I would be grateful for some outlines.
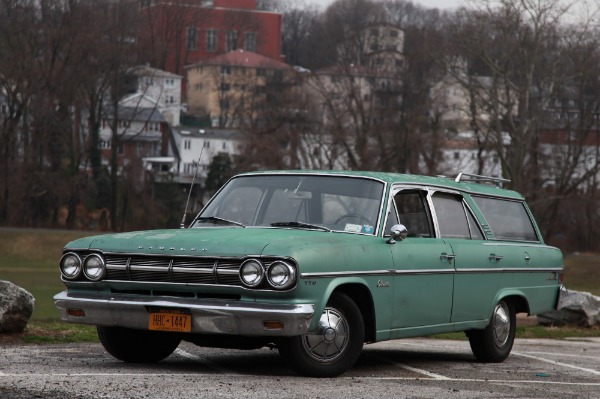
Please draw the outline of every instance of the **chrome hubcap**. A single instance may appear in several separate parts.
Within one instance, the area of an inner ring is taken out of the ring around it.
[[[511,325],[510,324],[510,319],[508,307],[505,303],[499,303],[495,308],[492,320],[492,326],[494,341],[497,347],[503,347],[507,342],[509,337]]]
[[[306,334],[302,340],[304,348],[309,356],[318,361],[324,363],[330,362],[334,360],[342,354],[348,345],[349,331],[349,327],[346,319],[338,310],[331,308],[326,308],[320,318],[318,330],[313,333]]]

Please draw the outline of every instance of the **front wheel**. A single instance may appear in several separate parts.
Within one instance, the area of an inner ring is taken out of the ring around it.
[[[501,301],[495,306],[489,325],[483,330],[472,330],[467,333],[472,351],[475,356],[479,361],[497,363],[504,361],[510,353],[514,342],[516,326],[516,317],[514,308],[510,302]]]
[[[154,363],[162,360],[172,354],[179,344],[181,339],[177,334],[143,330],[138,330],[119,327],[108,327],[98,326],[97,330],[99,338],[106,351],[114,357],[122,361],[129,363]]]
[[[330,299],[320,318],[317,330],[301,336],[287,338],[280,341],[278,347],[280,353],[288,362],[292,368],[302,375],[313,377],[333,377],[341,374],[354,366],[360,355],[364,341],[365,331],[363,318],[359,308],[351,298],[342,293],[335,293]]]

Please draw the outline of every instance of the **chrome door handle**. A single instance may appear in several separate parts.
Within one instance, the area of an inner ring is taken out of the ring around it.
[[[489,259],[490,261],[494,261],[494,259],[497,263],[498,262],[503,259],[503,256],[492,254],[490,254]]]
[[[452,254],[442,253],[440,256],[441,261],[442,260],[447,260],[450,264],[452,261],[456,256],[457,255]]]

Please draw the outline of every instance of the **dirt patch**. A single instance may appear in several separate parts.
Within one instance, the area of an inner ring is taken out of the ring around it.
[[[8,334],[0,333],[0,346],[15,345],[24,344],[23,333],[13,334]]]
[[[520,326],[526,327],[530,326],[534,326],[538,324],[537,316],[527,316],[526,314],[522,313],[521,314],[517,314],[516,318],[517,320],[517,325]]]

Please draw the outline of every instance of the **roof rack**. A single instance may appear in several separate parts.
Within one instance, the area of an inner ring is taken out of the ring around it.
[[[473,174],[466,173],[460,172],[454,181],[459,182],[463,181],[480,182],[491,182],[495,183],[498,188],[502,188],[502,183],[509,183],[512,181],[507,179],[496,177],[484,176]],[[468,177],[468,180],[464,180],[463,177]]]

